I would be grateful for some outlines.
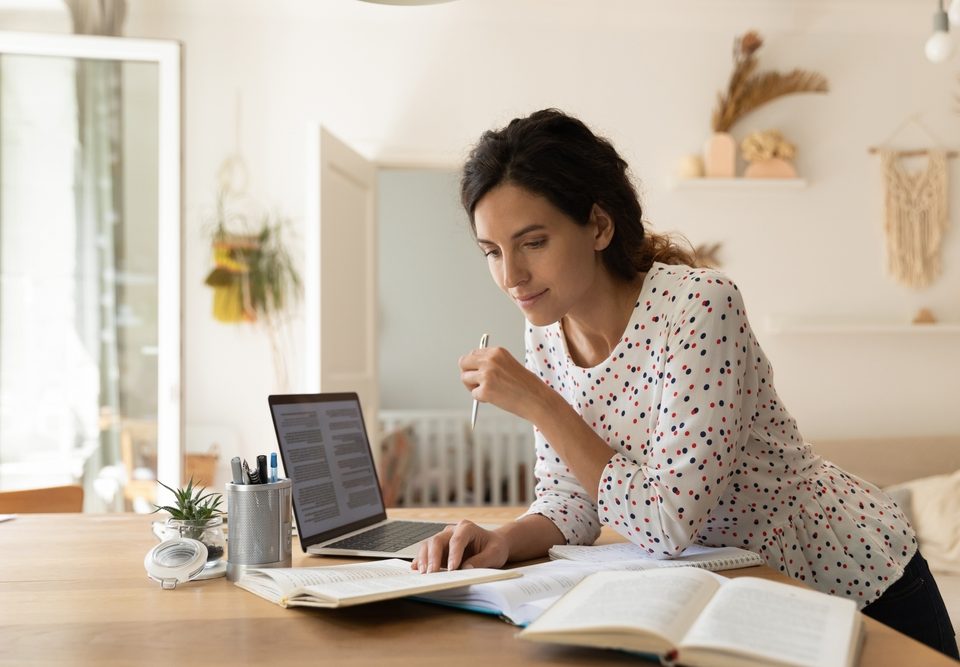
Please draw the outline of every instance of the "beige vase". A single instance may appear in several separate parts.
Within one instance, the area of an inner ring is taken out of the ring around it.
[[[704,147],[704,175],[709,178],[733,178],[735,174],[737,148],[733,137],[728,133],[719,132],[712,135],[707,141]]]
[[[744,176],[748,178],[797,178],[797,173],[791,162],[781,158],[772,158],[768,159],[751,162],[744,172]]]

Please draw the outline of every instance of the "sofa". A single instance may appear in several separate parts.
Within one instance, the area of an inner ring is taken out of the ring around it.
[[[916,530],[921,552],[929,563],[956,629],[960,630],[960,435],[940,437],[913,437],[825,441],[818,441],[813,444],[814,451],[843,469],[882,488],[892,496],[905,512]]]

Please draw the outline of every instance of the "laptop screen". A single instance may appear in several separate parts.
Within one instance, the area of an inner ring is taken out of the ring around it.
[[[293,502],[302,548],[386,519],[377,476],[357,394],[353,393],[269,396],[269,402],[285,472],[292,482]]]

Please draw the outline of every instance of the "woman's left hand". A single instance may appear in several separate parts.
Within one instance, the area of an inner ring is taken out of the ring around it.
[[[504,348],[495,347],[475,350],[459,358],[461,380],[474,398],[482,402],[492,404],[535,424],[535,413],[539,407],[549,401],[550,395],[559,396],[551,390],[535,375],[527,369]]]

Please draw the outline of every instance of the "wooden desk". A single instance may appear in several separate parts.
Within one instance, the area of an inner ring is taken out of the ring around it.
[[[24,515],[0,525],[0,665],[54,664],[59,665],[225,665],[236,659],[237,664],[412,665],[495,664],[499,667],[554,664],[645,664],[619,652],[541,645],[515,640],[515,628],[492,617],[402,599],[340,610],[283,609],[232,585],[225,578],[181,585],[169,592],[147,578],[142,563],[146,551],[156,543],[148,524],[157,517],[138,515]],[[952,661],[870,619],[866,619],[867,634],[860,665],[875,667],[890,665],[956,665]],[[512,519],[520,512],[514,508],[460,509],[392,511],[392,516],[452,520],[466,515],[478,521],[497,523]],[[294,540],[294,565],[317,565],[336,561],[303,556]],[[732,573],[785,579],[768,568],[750,568]],[[615,535],[604,533],[603,541],[615,541]]]

